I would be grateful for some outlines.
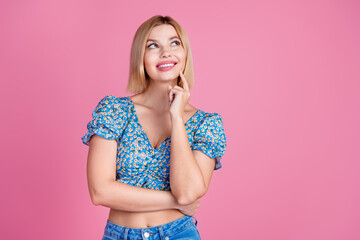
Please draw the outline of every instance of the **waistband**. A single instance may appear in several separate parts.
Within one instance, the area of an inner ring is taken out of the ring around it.
[[[124,234],[125,235],[131,234],[142,235],[146,233],[150,235],[158,234],[159,233],[162,235],[168,235],[172,233],[187,227],[194,224],[197,226],[197,219],[193,216],[189,216],[185,215],[185,216],[171,222],[165,224],[152,227],[144,228],[132,228],[119,225],[112,222],[110,222],[107,218],[107,225],[111,228],[116,229],[116,231]],[[196,223],[194,223],[192,219],[194,219]]]

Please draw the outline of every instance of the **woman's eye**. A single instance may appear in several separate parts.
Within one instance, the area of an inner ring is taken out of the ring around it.
[[[180,42],[179,41],[175,41],[171,43],[176,43],[176,45],[180,45]]]
[[[155,43],[153,43],[149,45],[148,44],[148,48],[153,48],[151,47],[152,45],[157,46]]]
[[[151,48],[158,47],[158,45],[154,43],[151,44],[147,46],[147,48]],[[181,45],[181,43],[180,42],[176,40],[177,41],[173,41],[172,44],[176,43],[174,44],[176,45]],[[152,47],[153,46],[155,47]]]

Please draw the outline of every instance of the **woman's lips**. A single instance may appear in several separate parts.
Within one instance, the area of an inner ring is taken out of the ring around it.
[[[172,69],[176,64],[175,62],[174,65],[170,66],[163,67],[159,67],[162,65],[158,66],[157,65],[157,69],[161,71],[168,71]]]

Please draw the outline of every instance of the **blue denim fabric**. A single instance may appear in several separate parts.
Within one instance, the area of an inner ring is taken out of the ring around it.
[[[176,220],[163,225],[156,226],[147,228],[132,228],[118,225],[107,220],[102,240],[176,240],[201,240],[199,232],[197,229],[197,221],[195,217],[186,215]],[[196,222],[194,223],[193,218]]]

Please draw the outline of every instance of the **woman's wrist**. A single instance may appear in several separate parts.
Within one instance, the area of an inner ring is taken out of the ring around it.
[[[184,117],[178,114],[170,114],[171,122],[173,126],[176,126],[178,124],[183,125],[184,123]]]
[[[184,120],[183,116],[182,116],[179,114],[174,114],[170,113],[170,116],[172,123],[177,122],[183,122]]]

